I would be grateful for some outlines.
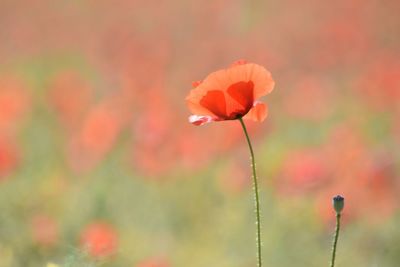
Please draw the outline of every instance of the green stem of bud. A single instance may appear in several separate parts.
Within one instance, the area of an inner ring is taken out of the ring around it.
[[[336,213],[336,226],[334,238],[332,250],[332,255],[330,267],[334,267],[335,263],[336,251],[339,234],[340,228],[340,223],[341,213]]]

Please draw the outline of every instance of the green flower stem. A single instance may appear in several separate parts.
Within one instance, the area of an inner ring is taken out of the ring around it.
[[[332,250],[332,257],[330,267],[334,267],[335,264],[336,250],[339,234],[340,228],[340,223],[341,213],[336,213],[336,226],[334,238]]]
[[[262,266],[261,245],[261,231],[260,214],[260,210],[259,191],[257,177],[256,173],[256,169],[254,153],[250,139],[245,125],[242,118],[239,118],[239,120],[243,129],[249,148],[251,156],[251,161],[253,176],[252,174],[254,187],[255,203],[256,220],[257,232],[257,256],[258,262],[257,266],[260,267]]]

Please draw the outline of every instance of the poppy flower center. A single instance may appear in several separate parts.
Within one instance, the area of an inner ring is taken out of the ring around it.
[[[200,101],[200,105],[206,108],[220,119],[229,120],[237,119],[245,115],[252,108],[254,101],[254,83],[251,81],[246,82],[242,81],[233,84],[224,90],[210,90],[205,94]]]

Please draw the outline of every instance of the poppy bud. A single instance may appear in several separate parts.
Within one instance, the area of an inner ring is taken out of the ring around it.
[[[338,195],[333,198],[333,207],[338,215],[339,214],[340,214],[344,207],[344,198],[342,196]]]

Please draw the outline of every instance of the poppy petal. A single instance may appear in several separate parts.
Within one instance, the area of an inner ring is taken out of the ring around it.
[[[211,116],[204,116],[192,115],[190,116],[189,117],[189,122],[194,125],[199,126],[206,124],[214,120],[213,119]]]
[[[254,85],[254,99],[258,99],[262,96],[269,94],[273,90],[274,82],[271,76],[270,72],[263,67],[259,65],[251,63],[246,63],[248,64],[237,65],[228,69],[227,71],[230,78],[232,82],[245,81],[252,81]]]
[[[267,94],[273,90],[274,84],[270,73],[263,67],[259,65],[240,60],[228,68],[216,71],[210,74],[201,82],[196,82],[192,85],[196,88],[191,90],[186,99],[188,107],[192,113],[198,116],[207,116],[219,121],[224,120],[232,120],[245,115],[251,111],[251,113],[248,117],[259,121],[264,119],[266,115],[266,107],[261,106],[257,107],[254,103],[258,98]],[[194,120],[197,124],[210,121],[203,119],[198,122]]]
[[[200,101],[200,105],[204,107],[210,111],[215,115],[220,118],[225,118],[227,117],[226,108],[226,101],[225,96],[223,92],[219,90],[211,90],[206,93],[206,94]]]
[[[195,89],[204,90],[208,92],[213,91],[218,91],[220,96],[224,96],[224,100],[223,103],[225,106],[223,113],[223,116],[220,111],[218,114],[215,111],[208,108],[212,113],[221,118],[229,120],[234,119],[239,115],[244,115],[250,109],[253,104],[253,92],[252,87],[254,86],[249,86],[248,81],[244,81],[241,76],[236,75],[231,73],[229,69],[224,69],[212,73],[206,78],[200,86]],[[205,114],[198,114],[201,115],[207,115]],[[218,90],[213,90],[216,88]]]
[[[254,120],[252,121],[260,122],[264,121],[268,114],[268,109],[267,105],[261,102],[256,102],[254,105],[246,115],[244,118],[245,119]]]
[[[199,101],[191,99],[186,99],[187,105],[190,111],[194,114],[208,116],[214,116],[214,114],[210,111],[201,105],[200,105]]]
[[[247,112],[253,105],[254,100],[253,95],[254,82],[250,81],[246,82],[242,81],[231,85],[227,90],[228,95],[231,97],[238,103],[242,106],[242,112]]]
[[[214,102],[209,99],[214,95],[220,95],[215,98],[220,99],[224,98],[222,102],[225,104],[225,98],[223,92],[217,93],[211,93],[207,98],[206,96],[212,88],[212,91],[220,91],[215,89],[221,88],[219,83],[215,83],[214,79],[211,79],[211,82],[209,81],[207,83],[203,82],[194,84],[196,87],[190,91],[189,95],[186,98],[187,105],[190,111],[194,114],[198,115],[213,116],[218,115],[213,113],[214,112],[207,107],[214,105],[208,104],[202,105],[201,101],[208,102]],[[210,80],[209,77],[217,73],[218,72],[214,72],[207,77],[207,79]],[[226,113],[224,109],[224,116],[226,116]],[[205,98],[205,100],[202,99]],[[222,112],[222,107],[221,110]]]
[[[250,80],[252,80],[255,85],[254,90],[254,99],[256,99],[260,98],[260,97],[268,94],[273,90],[275,83],[269,71],[267,71],[264,67],[257,65],[254,64],[254,66],[250,75]]]

